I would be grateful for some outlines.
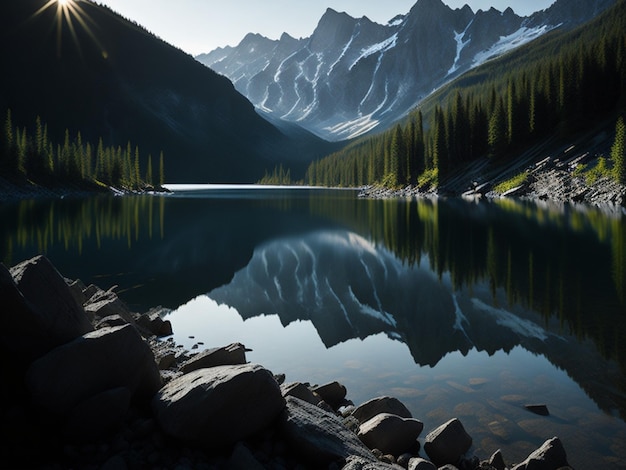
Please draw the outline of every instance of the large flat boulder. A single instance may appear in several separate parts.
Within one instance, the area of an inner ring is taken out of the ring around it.
[[[218,366],[246,364],[245,346],[240,343],[233,343],[226,346],[208,349],[197,354],[192,357],[181,366],[182,373],[188,373],[198,369]]]
[[[209,448],[223,447],[255,434],[271,425],[277,418],[285,407],[285,402],[278,385],[271,372],[257,364],[243,364],[199,369],[174,379],[161,389],[152,400],[152,407],[157,420],[164,432],[173,437],[184,441],[201,444]]]
[[[159,371],[150,347],[141,337],[135,328],[130,325],[116,327],[104,328],[88,333],[69,343],[56,348],[33,363],[27,371],[26,380],[27,387],[35,403],[52,413],[66,414],[80,403],[103,392],[121,387],[127,388],[135,399],[151,399],[161,386]]]
[[[381,413],[362,424],[359,428],[358,436],[365,445],[372,449],[378,449],[385,454],[389,454],[397,456],[411,450],[415,447],[417,439],[422,431],[424,426],[422,422],[416,419],[410,418],[403,418],[399,416],[387,413]]]
[[[2,305],[0,316],[3,326],[0,341],[8,350],[34,359],[56,347],[71,341],[94,329],[82,306],[77,303],[74,295],[64,279],[46,257],[38,256],[8,269],[0,265],[0,301]]]
[[[281,424],[285,440],[289,443],[294,452],[305,457],[307,461],[320,466],[326,466],[333,462],[344,461],[350,456],[357,456],[368,462],[376,462],[376,459],[372,453],[358,438],[355,433],[349,430],[337,416],[305,401],[292,396],[286,396],[287,407],[283,415]]]

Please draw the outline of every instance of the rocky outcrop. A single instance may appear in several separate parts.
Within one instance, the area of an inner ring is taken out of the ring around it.
[[[239,343],[234,343],[227,346],[208,349],[195,355],[181,366],[180,370],[184,373],[188,373],[198,369],[218,366],[223,365],[235,365],[246,364],[245,347]]]

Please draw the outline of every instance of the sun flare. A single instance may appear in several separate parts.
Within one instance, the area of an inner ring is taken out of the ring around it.
[[[83,0],[48,0],[46,4],[37,11],[33,16],[38,16],[49,8],[56,8],[57,53],[60,57],[62,46],[61,42],[62,36],[62,32],[66,27],[70,33],[79,52],[81,48],[79,42],[77,32],[77,27],[81,27],[102,50],[103,57],[107,57],[107,54],[94,34],[91,26],[95,26],[94,22],[86,12],[81,3],[88,3]]]

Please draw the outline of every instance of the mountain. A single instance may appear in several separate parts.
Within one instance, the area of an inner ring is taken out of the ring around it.
[[[378,128],[388,126],[404,115],[433,90],[466,71],[557,28],[571,28],[584,22],[615,2],[611,0],[577,1],[559,0],[548,9],[527,17],[520,17],[510,8],[501,13],[495,9],[473,12],[469,6],[453,10],[440,0],[419,0],[408,13],[397,17],[384,26],[364,18],[356,19],[328,8],[310,38],[297,40],[285,34],[276,42],[255,34],[248,34],[237,47],[221,48],[197,57],[199,61],[232,80],[236,88],[261,111],[302,126],[318,135],[330,140],[348,139]]]
[[[309,160],[328,151],[328,144],[307,133],[300,133],[298,141],[288,136],[259,116],[250,102],[233,88],[229,80],[204,67],[188,55],[160,40],[136,24],[128,21],[106,8],[87,1],[71,2],[64,16],[56,3],[45,0],[19,0],[0,5],[0,60],[4,66],[0,78],[0,113],[11,108],[14,123],[30,127],[38,114],[48,124],[50,137],[61,143],[66,128],[72,137],[80,130],[83,140],[95,145],[102,136],[105,145],[126,146],[127,140],[139,146],[143,158],[164,151],[167,182],[253,182],[280,162],[302,170]]]

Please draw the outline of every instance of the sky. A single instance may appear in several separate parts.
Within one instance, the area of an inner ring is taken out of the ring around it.
[[[418,0],[208,0],[96,0],[129,19],[133,20],[164,40],[195,56],[227,45],[236,46],[247,33],[258,33],[271,39],[278,39],[284,31],[297,38],[310,36],[327,8],[345,12],[354,17],[366,16],[376,22],[384,24],[396,15],[407,13]],[[460,8],[467,3],[475,12],[479,9],[487,10],[492,6],[503,12],[509,5],[517,14],[525,16],[550,6],[555,0],[442,0],[452,8]]]

